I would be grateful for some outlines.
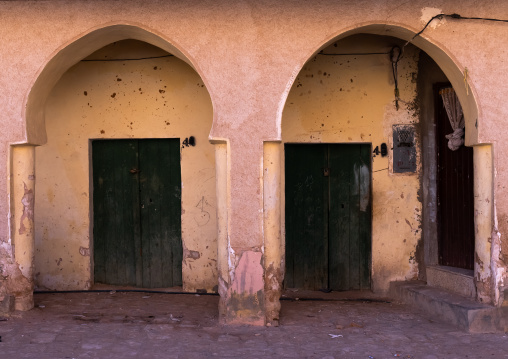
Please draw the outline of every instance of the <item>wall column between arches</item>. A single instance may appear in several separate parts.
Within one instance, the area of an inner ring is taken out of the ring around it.
[[[261,232],[263,226],[262,177],[263,152],[259,153],[251,148],[240,145],[235,146],[234,140],[212,139],[211,142],[215,144],[216,178],[217,207],[218,283],[220,297],[219,306],[219,319],[222,324],[235,325],[265,325],[266,321],[265,296],[265,272],[263,248],[263,236]],[[253,217],[253,199],[256,203],[259,198],[259,207],[255,206],[257,216]],[[253,161],[253,157],[259,157],[259,161]]]
[[[220,322],[225,322],[226,309],[226,297],[230,281],[229,270],[229,251],[228,220],[228,209],[230,201],[229,192],[228,145],[226,141],[211,141],[215,146],[216,183],[217,229],[217,249],[218,291],[220,296],[219,309]]]
[[[493,215],[493,154],[491,145],[478,145],[473,147],[474,178],[475,236],[475,260],[474,277],[477,290],[477,299],[481,302],[491,302],[493,297],[491,281],[492,276],[490,264],[494,257],[491,258],[492,249],[490,240],[492,231]]]
[[[16,283],[14,292],[15,300],[15,309],[22,311],[31,310],[34,306],[33,294],[34,284],[34,249],[35,245],[34,216],[35,168],[35,146],[29,145],[17,145],[11,147],[12,164],[11,171],[11,232],[14,256],[16,264],[19,267],[23,280]]]
[[[271,324],[277,326],[279,321],[280,303],[283,275],[283,250],[281,234],[281,151],[282,144],[279,142],[265,142],[263,148],[263,211],[264,215],[263,220],[264,243],[265,297],[266,322]]]

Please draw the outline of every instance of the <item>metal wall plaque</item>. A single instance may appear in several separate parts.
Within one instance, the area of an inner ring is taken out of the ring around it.
[[[415,135],[415,129],[413,125],[393,125],[393,173],[412,173],[416,172],[416,158]]]

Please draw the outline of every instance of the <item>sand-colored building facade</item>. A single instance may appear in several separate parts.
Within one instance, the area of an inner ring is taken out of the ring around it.
[[[0,1],[0,109],[0,174],[0,300],[3,311],[32,309],[34,290],[88,290],[99,284],[116,285],[115,279],[106,284],[96,279],[107,277],[99,262],[129,271],[139,287],[146,285],[139,262],[119,263],[130,255],[172,263],[176,279],[171,285],[186,291],[219,292],[221,320],[226,323],[266,324],[278,322],[282,288],[334,289],[330,277],[342,282],[345,269],[334,267],[338,255],[347,259],[350,272],[360,271],[363,289],[385,294],[393,281],[423,280],[446,287],[455,270],[443,265],[441,228],[448,218],[440,205],[440,157],[445,151],[437,145],[437,84],[453,87],[464,113],[466,147],[470,148],[471,203],[472,249],[472,268],[459,271],[468,290],[461,294],[493,306],[502,305],[506,276],[508,205],[505,186],[504,136],[508,89],[505,73],[508,23],[484,19],[508,20],[508,4],[503,2],[405,1],[264,1],[175,2],[173,1]],[[176,239],[170,261],[162,249],[168,225],[165,219],[144,221],[162,210],[156,199],[143,197],[145,182],[165,173],[164,168],[177,168],[177,184],[170,190],[158,185],[154,193],[167,192],[160,205],[176,197]],[[102,175],[99,160],[113,151],[99,153],[99,144],[149,146],[157,141],[178,140],[170,165],[163,156],[146,155],[136,146],[136,166],[124,165],[113,158]],[[348,234],[348,249],[334,247],[334,232],[343,232],[334,215],[355,202],[360,210],[345,222],[350,233],[360,231],[363,245],[355,248],[355,234]],[[348,168],[341,159],[333,165],[317,165],[315,158],[329,163],[357,147],[364,156]],[[349,202],[340,198],[345,193],[335,175],[343,170],[351,175]],[[133,233],[141,238],[125,251],[117,250],[122,240]],[[321,172],[298,180],[296,172],[314,166]],[[133,180],[137,189],[128,195],[114,188]],[[108,177],[117,180],[104,196],[96,195]],[[151,178],[144,166],[161,157]],[[145,236],[147,232],[156,247],[141,250]],[[110,193],[119,203],[107,208]],[[304,229],[296,235],[292,223],[301,224]],[[100,243],[114,243],[109,249],[99,251]],[[115,170],[126,175],[118,181]],[[323,187],[327,194],[314,196]],[[309,156],[321,151],[324,157]]]

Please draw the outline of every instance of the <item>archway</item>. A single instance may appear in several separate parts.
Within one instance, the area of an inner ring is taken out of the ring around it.
[[[420,126],[434,117],[433,113],[423,118],[416,105],[421,105],[421,98],[417,97],[418,52],[427,53],[436,63],[457,93],[465,113],[466,125],[465,141],[467,146],[474,146],[475,159],[482,157],[482,163],[475,163],[475,183],[485,183],[475,187],[475,198],[487,194],[492,187],[491,147],[478,144],[478,107],[474,98],[474,89],[464,82],[464,74],[449,55],[425,38],[417,37],[407,47],[405,42],[415,35],[402,27],[374,24],[341,33],[319,47],[299,70],[285,104],[280,127],[282,142],[315,149],[318,144],[323,147],[325,161],[330,155],[330,146],[353,144],[369,144],[374,152],[371,171],[372,185],[372,267],[368,268],[372,276],[372,288],[379,292],[386,292],[391,280],[426,279],[427,269],[437,263],[437,242],[429,233],[430,214],[427,207],[437,199],[421,185],[429,175],[429,169],[421,167],[423,157],[429,155],[421,151],[423,136]],[[483,265],[475,265],[474,279],[475,297],[482,301],[492,301],[493,294],[487,284],[491,273],[483,261],[490,262],[490,247],[488,240],[492,226],[492,204],[486,205],[475,199],[475,222],[479,230],[475,236],[475,254]],[[405,173],[396,173],[393,150],[396,130],[413,130],[416,161],[414,171],[410,170]],[[399,82],[400,96],[405,102],[397,112],[394,100],[394,87],[389,51],[394,46],[404,47],[404,55],[399,63]],[[310,265],[286,257],[286,281],[288,277],[288,265]],[[369,87],[374,82],[383,82],[385,88],[372,97],[375,88]],[[370,63],[355,70],[352,61],[361,62],[370,57]],[[284,222],[288,217],[282,205],[283,231],[288,246],[287,231]],[[383,144],[388,146],[387,157],[381,155]],[[332,53],[349,53],[354,55],[333,57]],[[325,232],[331,227],[329,223],[321,224]],[[372,60],[373,56],[385,56],[384,60]],[[298,244],[292,244],[289,252],[297,250]],[[326,241],[320,246],[326,249],[330,244]],[[403,91],[413,93],[404,99]],[[287,189],[283,185],[281,192],[287,196]],[[321,261],[327,261],[331,258],[325,254]],[[328,202],[316,209],[329,206]],[[299,275],[292,273],[289,280]],[[328,169],[328,164],[322,164],[323,168]],[[335,83],[326,85],[335,78]],[[371,140],[377,134],[379,139]],[[385,179],[379,178],[385,172]],[[393,239],[396,232],[399,239]],[[372,70],[379,65],[378,71]],[[387,94],[383,101],[379,99]],[[287,179],[280,182],[287,184]]]
[[[136,26],[114,25],[92,31],[64,47],[47,64],[38,77],[27,100],[26,113],[26,134],[28,146],[18,146],[38,153],[34,164],[37,177],[34,226],[35,242],[35,264],[35,285],[42,289],[56,290],[89,289],[94,283],[94,224],[97,220],[94,211],[98,197],[93,195],[98,182],[104,180],[93,175],[100,170],[94,164],[94,152],[96,159],[102,157],[95,145],[101,143],[115,146],[131,142],[150,148],[155,144],[157,148],[145,157],[145,163],[156,160],[152,168],[157,169],[175,167],[179,177],[175,181],[175,189],[168,192],[168,198],[178,197],[174,208],[168,210],[177,220],[172,231],[176,233],[175,259],[172,267],[174,281],[117,282],[109,280],[109,284],[134,285],[148,287],[182,286],[185,291],[216,290],[217,272],[214,260],[217,250],[215,236],[215,180],[214,149],[207,139],[212,123],[213,112],[211,100],[203,80],[181,51],[160,36]],[[146,199],[138,199],[139,208],[154,207],[151,216],[161,211],[168,199],[160,198],[160,206],[155,206],[156,199],[148,194]],[[135,257],[136,252],[154,255],[159,251],[163,252],[164,243],[160,241],[149,251],[135,246],[127,250]],[[160,217],[158,227],[150,236],[154,238],[164,237],[166,218]],[[150,171],[148,163],[139,173],[127,172],[130,178],[139,176],[140,189],[143,185],[143,175]],[[171,146],[171,158],[166,159],[159,150],[161,141]],[[158,258],[148,266],[159,266],[158,272],[169,270],[164,267],[165,258]],[[161,178],[159,182],[164,182],[165,173],[150,173],[151,178]],[[144,228],[145,233],[155,225],[147,219]],[[135,271],[135,259],[125,271]],[[156,192],[162,192],[163,183],[158,182]],[[137,207],[133,203],[124,213],[130,212]],[[118,161],[114,158],[104,169]],[[119,156],[124,156],[124,150],[118,149]],[[127,215],[123,225],[130,225]],[[144,276],[138,270],[134,277]],[[125,252],[117,251],[116,255],[123,256]],[[109,213],[102,213],[99,217],[107,217]],[[108,262],[115,258],[109,257],[103,261]],[[13,181],[13,188],[21,185]],[[140,151],[133,156],[138,159]]]

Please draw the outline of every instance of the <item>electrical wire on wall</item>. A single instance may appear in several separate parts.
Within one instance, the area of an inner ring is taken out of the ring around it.
[[[156,56],[137,58],[129,58],[109,59],[82,59],[81,62],[114,62],[131,61],[135,61],[152,59],[156,59],[169,57],[173,57],[174,55],[169,54],[167,55]]]
[[[400,47],[396,46],[395,46],[391,49],[390,54],[390,58],[392,65],[392,71],[394,82],[395,89],[394,87],[395,102],[396,110],[398,110],[399,106],[400,94],[398,86],[398,63],[400,59],[402,52]]]
[[[427,22],[425,26],[408,41],[403,45],[402,52],[403,52],[405,47],[410,43],[417,37],[422,34],[432,21],[436,19],[449,18],[459,20],[478,20],[487,21],[500,22],[504,22],[508,23],[508,20],[491,18],[473,17],[464,17],[460,15],[455,13],[451,14],[446,14],[442,13],[434,16]]]
[[[392,71],[394,82],[395,107],[399,111],[399,102],[405,102],[400,99],[400,92],[398,86],[398,63],[403,56],[404,50],[412,41],[423,33],[433,20],[438,19],[449,18],[459,20],[475,20],[501,22],[508,22],[508,20],[491,18],[473,17],[465,17],[455,13],[449,14],[440,13],[432,17],[418,33],[417,33],[400,48],[399,46],[395,46],[388,52],[351,53],[325,53],[322,51],[318,53],[318,55],[329,56],[350,56],[373,55],[389,55],[392,66]],[[466,67],[464,74],[464,81],[467,81],[468,71]],[[467,88],[467,83],[466,84],[466,90]]]
[[[508,20],[502,19],[491,18],[475,17],[465,17],[455,13],[451,14],[446,14],[442,13],[434,16],[426,23],[424,27],[409,40],[403,45],[402,49],[399,48],[400,52],[396,59],[394,64],[394,57],[393,50],[396,48],[394,47],[390,53],[392,64],[395,86],[395,104],[397,111],[399,108],[398,102],[401,101],[399,94],[397,76],[397,64],[399,60],[403,57],[404,50],[406,46],[423,33],[433,20],[438,19],[449,18],[459,20],[479,20],[484,21],[503,22],[508,23]],[[465,68],[464,75],[464,80],[466,87],[466,92],[468,88],[467,84],[468,70],[469,69]]]

